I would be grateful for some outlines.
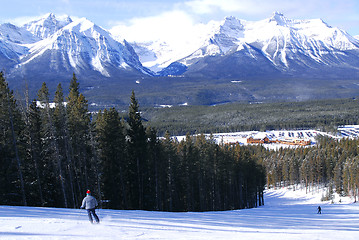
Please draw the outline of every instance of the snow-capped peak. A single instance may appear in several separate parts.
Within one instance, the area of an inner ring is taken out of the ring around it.
[[[238,37],[243,37],[244,26],[240,20],[234,17],[228,17],[224,20],[223,24],[220,25],[220,32],[233,37],[240,38]]]
[[[217,25],[216,30],[212,32],[212,37],[211,35],[208,41],[208,45],[201,49],[202,54],[207,55],[225,54],[229,51],[233,49],[238,47],[238,45],[244,37],[244,32],[245,28],[241,20],[240,20],[235,17],[231,16],[232,17],[227,17]],[[198,53],[194,54],[197,55]]]
[[[64,27],[64,29],[70,29],[75,30],[80,32],[84,32],[89,29],[93,28],[95,25],[95,24],[86,18],[81,18],[71,23]]]
[[[290,20],[283,15],[283,13],[278,12],[274,12],[270,18],[269,17],[269,22],[274,22],[279,25],[282,26],[286,26],[291,23],[291,20]]]
[[[72,19],[68,16],[63,16],[59,17],[55,16],[56,15],[52,13],[48,13],[38,20],[33,21],[26,24],[23,27],[38,37],[42,39],[44,39],[50,36],[65,26],[72,22]]]

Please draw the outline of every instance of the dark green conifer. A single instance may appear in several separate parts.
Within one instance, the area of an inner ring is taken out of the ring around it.
[[[139,105],[135,95],[134,91],[132,91],[131,100],[129,108],[129,115],[127,120],[129,127],[127,132],[128,140],[128,147],[129,161],[128,163],[129,177],[132,185],[130,189],[133,190],[131,196],[133,197],[132,201],[135,208],[143,209],[144,203],[144,181],[148,181],[144,178],[147,161],[146,156],[146,151],[147,147],[145,130],[143,126],[141,117],[139,109]]]
[[[109,201],[108,207],[118,209],[127,209],[126,191],[126,184],[127,182],[125,172],[126,174],[125,164],[126,150],[124,130],[119,114],[113,107],[109,110],[105,109],[103,112],[99,112],[96,121],[96,131],[98,147],[100,149],[99,154],[99,159],[101,167],[100,171],[101,175],[102,198]]]
[[[77,202],[81,201],[83,193],[87,188],[96,189],[96,181],[95,170],[90,168],[94,167],[92,152],[91,148],[90,123],[90,114],[88,110],[88,102],[84,96],[79,90],[79,84],[76,76],[74,73],[72,80],[71,78],[69,93],[67,97],[67,103],[66,108],[68,133],[70,146],[69,150],[71,155],[69,156],[72,160],[74,171],[74,186],[76,189]]]

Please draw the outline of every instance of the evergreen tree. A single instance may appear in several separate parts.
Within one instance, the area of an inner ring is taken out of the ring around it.
[[[124,129],[118,112],[113,107],[109,110],[105,109],[103,113],[99,112],[96,121],[96,129],[100,163],[101,167],[100,171],[101,173],[101,188],[103,192],[103,198],[109,201],[108,207],[118,209],[127,209],[126,190],[125,161],[126,151]]]
[[[66,108],[65,105],[63,91],[61,83],[57,87],[54,99],[55,106],[53,116],[54,114],[54,123],[56,130],[56,137],[58,145],[60,149],[60,153],[64,167],[65,171],[64,176],[67,180],[67,187],[66,185],[67,190],[70,194],[71,198],[69,199],[72,204],[71,205],[75,208],[78,204],[76,195],[74,187],[74,168],[72,159],[71,148],[69,133],[68,129]]]
[[[69,94],[67,98],[67,103],[66,107],[67,113],[67,121],[69,141],[71,145],[69,149],[71,154],[70,157],[72,160],[74,171],[74,187],[76,191],[75,195],[78,197],[77,202],[81,201],[81,197],[86,188],[96,189],[96,183],[93,181],[98,178],[94,176],[95,170],[91,171],[91,149],[90,144],[91,140],[90,135],[90,114],[88,111],[88,103],[84,96],[79,91],[79,84],[74,73],[70,83]]]
[[[146,155],[146,151],[147,147],[145,130],[142,123],[139,107],[134,91],[132,91],[131,102],[129,108],[129,115],[127,120],[129,127],[127,132],[128,140],[128,148],[129,160],[128,164],[129,176],[132,187],[131,185],[130,190],[131,188],[132,203],[135,204],[133,207],[143,209],[144,203],[144,181],[148,180],[143,178],[147,173],[143,172],[148,168],[146,166],[147,162]]]

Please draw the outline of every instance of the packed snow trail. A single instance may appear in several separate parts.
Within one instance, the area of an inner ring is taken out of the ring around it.
[[[233,211],[172,213],[168,212],[99,210],[98,212],[102,224],[90,224],[85,210],[76,209],[41,208],[0,206],[0,239],[38,239],[42,240],[49,239],[169,239],[237,239],[311,239],[358,239],[359,233],[359,205],[343,201],[339,204],[332,204],[320,202],[320,194],[313,195],[309,194],[305,196],[301,191],[281,190],[268,190],[265,195],[265,206],[254,209],[237,210]],[[322,214],[317,214],[317,208],[320,203],[322,210]]]

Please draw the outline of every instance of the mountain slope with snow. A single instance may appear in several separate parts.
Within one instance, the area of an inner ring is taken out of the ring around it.
[[[9,42],[19,44],[29,44],[34,43],[40,40],[42,40],[36,36],[35,36],[30,32],[23,28],[19,27],[16,26],[10,23],[0,24],[0,38]]]
[[[2,67],[9,68],[13,67],[17,63],[19,62],[21,57],[28,54],[29,49],[26,44],[31,44],[36,42],[40,40],[39,38],[35,36],[30,32],[23,28],[21,28],[9,23],[5,23],[0,25],[0,63]]]
[[[359,232],[359,206],[346,198],[336,199],[334,205],[327,202],[321,202],[320,199],[323,193],[317,189],[305,196],[305,189],[289,189],[284,188],[277,190],[269,190],[265,192],[265,205],[259,208],[217,212],[189,212],[181,213],[140,211],[96,210],[102,223],[91,225],[87,219],[86,210],[5,206],[0,206],[0,221],[1,227],[0,238],[11,240],[28,239],[86,239],[90,238],[97,239],[191,239],[280,239],[301,239],[305,240],[320,239],[332,240],[343,239],[356,239]],[[322,209],[322,214],[317,214],[318,204]]]

